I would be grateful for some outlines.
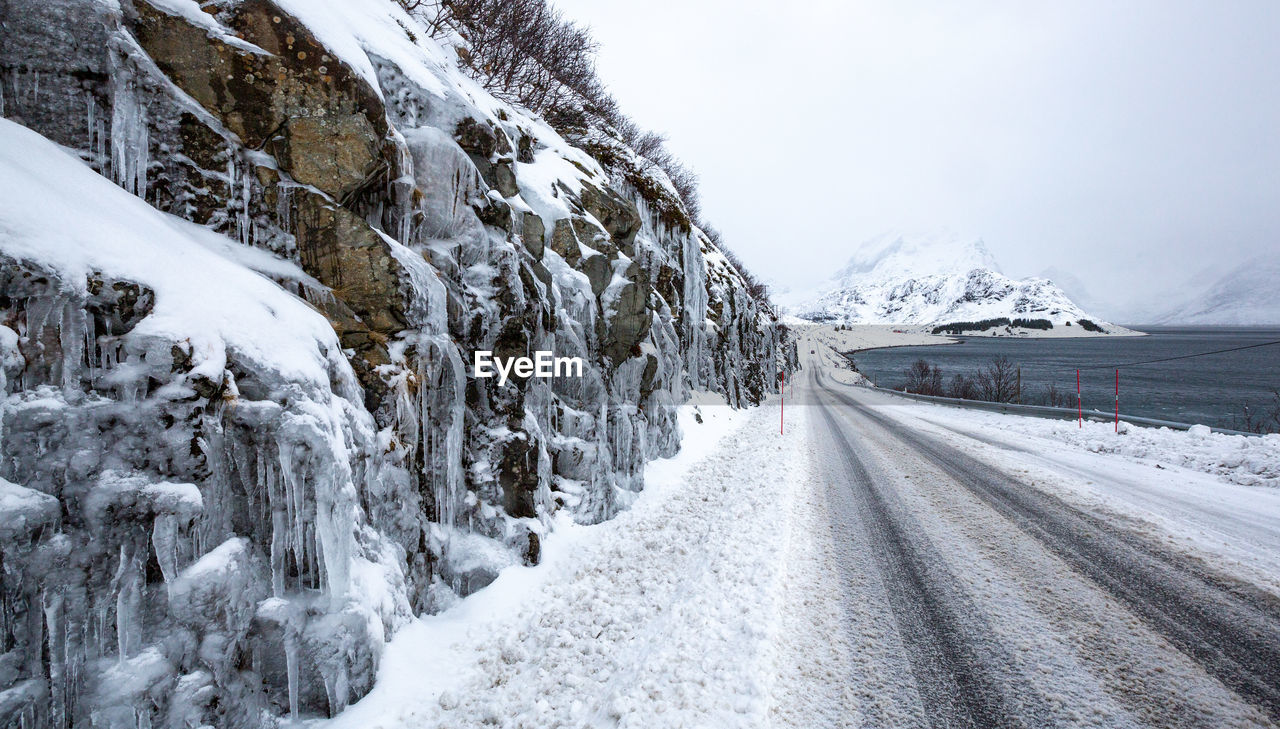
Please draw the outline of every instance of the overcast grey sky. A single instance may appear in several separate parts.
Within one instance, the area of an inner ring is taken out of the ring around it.
[[[990,2],[685,0],[554,0],[569,16],[590,26],[601,43],[599,70],[627,112],[643,125],[669,134],[671,148],[701,174],[705,214],[751,267],[789,286],[826,278],[859,242],[887,230],[932,231],[944,228],[984,239],[1010,275],[1032,275],[1054,264],[1083,278],[1096,298],[1118,299],[1188,277],[1208,265],[1225,265],[1280,247],[1280,0]]]

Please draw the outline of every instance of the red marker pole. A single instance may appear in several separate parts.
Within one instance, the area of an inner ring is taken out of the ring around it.
[[[1079,369],[1076,370],[1077,378],[1078,414],[1078,427],[1082,429],[1082,402],[1081,393],[1080,372]]]
[[[1116,377],[1115,381],[1116,385],[1115,394],[1115,431],[1118,435],[1119,415],[1119,370],[1116,368]]]
[[[785,398],[785,371],[781,373],[782,378],[782,382],[780,402],[780,436],[784,433]]]

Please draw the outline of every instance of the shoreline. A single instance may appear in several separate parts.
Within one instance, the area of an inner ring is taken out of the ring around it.
[[[853,385],[873,382],[854,367],[846,354],[876,349],[944,344],[959,344],[962,340],[948,335],[938,335],[891,325],[852,325],[838,331],[834,325],[809,324],[796,327],[799,348],[810,350],[809,354],[827,364],[837,382]]]
[[[1084,407],[1109,411],[1115,408],[1116,369],[1120,369],[1122,415],[1174,423],[1209,425],[1215,429],[1249,431],[1266,426],[1275,405],[1273,348],[1255,349],[1280,339],[1280,331],[1262,330],[1209,332],[1198,330],[1153,331],[1143,339],[1068,341],[1044,344],[964,337],[965,347],[928,346],[894,353],[904,345],[945,342],[879,332],[831,340],[851,364],[840,364],[833,353],[829,361],[860,376],[849,374],[844,379],[851,384],[866,382],[890,388],[915,380],[906,372],[920,358],[941,369],[946,387],[935,394],[966,393],[963,384],[951,384],[957,375],[971,377],[989,368],[993,357],[1007,356],[1019,368],[1024,403],[1055,405],[1075,405],[1077,385],[1076,369],[1080,369]],[[923,385],[916,389],[933,393],[934,389]]]
[[[978,332],[957,335],[932,333],[932,325],[900,325],[868,324],[840,325],[793,321],[790,325],[798,333],[798,341],[802,347],[810,347],[817,356],[817,346],[821,346],[831,351],[836,357],[828,360],[828,364],[835,364],[837,368],[848,370],[846,353],[850,355],[873,350],[915,346],[928,346],[946,344],[961,344],[967,339],[1000,339],[1023,340],[1060,339],[1093,339],[1117,337],[1146,337],[1149,333],[1113,325],[1118,331],[1095,333],[1078,329],[1068,333],[1065,328],[1050,330],[1036,330],[1018,329],[1014,333]],[[851,370],[854,375],[869,382],[859,371]]]
[[[928,396],[896,391],[893,374],[881,368],[865,373],[858,369],[856,357],[862,353],[908,347],[962,344],[964,338],[904,331],[877,325],[861,325],[837,332],[831,327],[809,327],[800,338],[801,345],[816,350],[810,356],[825,365],[836,381],[848,385],[871,387],[895,396],[976,410],[997,410],[1004,414],[1019,414],[1045,418],[1039,410],[1058,410],[1053,405],[1043,404],[1034,397],[1039,385],[1027,382],[1028,402],[1000,403],[977,399],[958,399],[945,396]],[[1185,430],[1197,424],[1207,426],[1211,431],[1229,435],[1253,436],[1262,434],[1238,429],[1229,418],[1231,411],[1227,409],[1209,414],[1201,413],[1133,412],[1127,409],[1120,414],[1120,419],[1141,427],[1164,427]],[[1092,405],[1084,410],[1085,419],[1109,419],[1109,409],[1099,410]],[[888,381],[882,387],[878,382],[878,376],[885,376]],[[1062,411],[1069,415],[1076,410],[1067,406]],[[949,356],[945,350],[937,353],[940,358]],[[1038,412],[1019,412],[1024,409]],[[1026,345],[1034,350],[1037,345]]]

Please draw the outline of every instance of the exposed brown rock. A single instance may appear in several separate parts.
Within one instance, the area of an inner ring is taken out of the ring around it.
[[[525,246],[533,256],[535,260],[542,260],[545,248],[545,224],[538,214],[526,212],[523,216],[523,230],[522,239]]]
[[[392,334],[408,327],[401,284],[404,271],[394,257],[386,240],[363,220],[352,213],[313,194],[297,195],[296,225],[299,256],[305,271],[333,290],[334,295],[349,306],[370,330],[384,334]]]
[[[590,183],[584,183],[581,195],[582,204],[605,228],[615,245],[632,256],[634,239],[642,224],[639,213],[634,203],[624,198],[611,188],[602,189]]]
[[[608,286],[612,279],[613,269],[611,260],[606,255],[593,255],[582,260],[581,269],[588,277],[594,294],[599,297]]]
[[[637,353],[636,349],[641,341],[648,335],[651,324],[652,315],[647,303],[647,287],[634,281],[625,285],[620,291],[615,310],[607,322],[607,331],[604,343],[605,352],[615,366]]]
[[[357,190],[386,166],[382,153],[388,126],[377,93],[358,75],[335,58],[298,22],[268,0],[248,0],[219,15],[245,40],[266,50],[270,56],[236,47],[177,16],[171,15],[143,0],[136,3],[131,29],[138,41],[169,79],[216,117],[248,147],[275,152],[281,167],[299,182],[312,185],[340,200]]]

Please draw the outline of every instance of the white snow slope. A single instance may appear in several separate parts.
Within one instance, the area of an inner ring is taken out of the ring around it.
[[[156,311],[144,321],[133,337],[189,339],[197,366],[211,378],[220,378],[226,363],[226,349],[234,349],[240,356],[328,391],[331,367],[349,370],[331,326],[319,313],[248,266],[266,270],[285,280],[310,280],[297,266],[260,251],[239,261],[226,238],[187,221],[158,212],[143,201],[128,194],[40,135],[12,122],[0,120],[0,253],[52,267],[70,281],[85,282],[92,273],[104,273],[141,282],[156,290]]]
[[[848,324],[932,325],[1003,317],[1050,320],[1056,327],[1087,318],[1109,330],[1113,327],[1077,306],[1064,292],[1047,279],[1035,278],[1016,280],[1002,274],[994,258],[981,240],[968,240],[953,235],[915,236],[889,234],[864,243],[816,298],[795,308],[798,315],[811,320]]]
[[[1259,258],[1233,269],[1191,300],[1157,319],[1157,323],[1173,325],[1200,325],[1255,326],[1280,325],[1280,259]]]

